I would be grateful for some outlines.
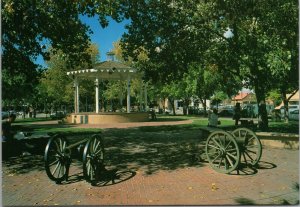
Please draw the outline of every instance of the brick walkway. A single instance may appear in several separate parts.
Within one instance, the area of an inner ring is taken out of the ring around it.
[[[258,169],[244,169],[239,175],[235,172],[231,175],[220,174],[212,170],[205,161],[190,161],[194,155],[187,152],[193,151],[193,144],[198,136],[194,131],[186,132],[191,134],[189,139],[181,140],[181,133],[176,131],[171,134],[158,134],[145,130],[142,141],[135,141],[139,135],[137,129],[114,129],[104,132],[108,169],[117,168],[119,177],[114,183],[110,180],[102,181],[93,187],[82,178],[82,169],[81,162],[74,160],[71,166],[69,182],[58,185],[48,179],[45,173],[41,154],[14,158],[2,163],[2,201],[4,206],[26,205],[30,206],[59,205],[220,205],[253,204],[259,205],[294,204],[299,200],[299,150],[276,149],[265,147]],[[115,137],[119,133],[124,133],[124,140]],[[159,136],[164,136],[165,142],[160,142]],[[177,142],[171,142],[174,138]]]
[[[116,180],[115,185],[110,181],[106,182],[100,182],[99,186],[93,187],[82,179],[82,170],[80,165],[72,164],[69,182],[61,185],[57,185],[49,180],[42,168],[42,164],[36,165],[32,171],[25,168],[29,166],[19,166],[22,172],[16,173],[17,163],[10,166],[3,164],[2,188],[3,204],[8,206],[19,205],[83,205],[165,205],[169,204],[176,205],[220,205],[243,204],[280,204],[285,203],[295,204],[299,198],[299,192],[294,188],[299,179],[298,174],[299,170],[298,165],[299,161],[298,156],[298,151],[294,150],[272,149],[265,149],[260,168],[257,172],[249,170],[249,176],[241,172],[241,175],[227,175],[216,173],[205,163],[200,167],[192,167],[180,168],[173,170],[160,170],[150,175],[140,168],[136,170],[136,166],[132,166],[125,170],[119,170],[120,180]],[[36,156],[30,158],[33,163],[40,161],[41,157]]]

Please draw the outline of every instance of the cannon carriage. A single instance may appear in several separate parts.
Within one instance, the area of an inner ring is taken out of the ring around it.
[[[240,167],[241,163],[243,163],[249,166],[254,167],[257,165],[262,155],[262,145],[259,139],[253,131],[247,128],[238,128],[233,131],[229,132],[219,129],[214,130],[208,137],[206,141],[205,149],[205,153],[208,161],[212,169],[218,172],[228,174]]]
[[[92,184],[97,182],[100,178],[101,172],[104,168],[104,149],[103,140],[101,136],[97,134],[72,144],[69,144],[68,140],[63,135],[56,135],[50,138],[46,146],[44,155],[45,167],[46,172],[49,178],[58,184],[65,180],[67,181],[68,179],[69,170],[72,159],[72,153],[73,149],[79,148],[82,155],[82,159],[83,175],[86,181]],[[205,145],[205,151],[206,157],[212,169],[220,173],[224,173],[228,174],[235,170],[238,170],[242,163],[252,167],[255,167],[259,162],[262,155],[262,146],[260,140],[253,131],[247,128],[238,128],[232,131],[225,131],[219,128],[213,128],[210,132]]]
[[[56,135],[50,138],[46,146],[44,156],[45,168],[47,175],[50,179],[54,181],[58,184],[65,180],[67,181],[68,179],[69,170],[72,159],[72,152],[76,149],[82,153],[82,159],[83,175],[86,181],[92,184],[98,179],[99,172],[103,169],[104,153],[104,149],[103,140],[101,136],[96,134],[77,142],[70,145],[68,141],[64,136],[60,135]]]

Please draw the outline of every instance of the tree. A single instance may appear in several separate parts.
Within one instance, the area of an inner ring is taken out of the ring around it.
[[[225,77],[218,71],[217,65],[200,65],[197,63],[193,63],[189,65],[189,71],[185,74],[184,79],[186,86],[186,94],[190,94],[196,98],[199,98],[204,108],[205,113],[206,115],[206,100],[209,100],[213,95],[218,93],[223,94],[222,97],[226,94],[227,96],[231,96],[235,94],[241,86],[240,81],[236,80],[234,76],[229,76]]]
[[[218,1],[149,1],[132,2],[127,14],[132,18],[132,23],[128,28],[129,33],[122,38],[123,45],[127,53],[134,57],[139,53],[138,48],[145,48],[152,63],[160,63],[154,69],[144,68],[149,75],[155,74],[154,79],[159,80],[163,79],[171,81],[182,77],[188,70],[189,63],[199,61],[200,57],[205,59],[207,65],[215,65],[224,78],[237,76],[231,80],[243,80],[246,86],[255,90],[258,103],[264,102],[268,92],[273,86],[274,80],[271,76],[273,70],[278,71],[278,67],[271,68],[268,64],[268,55],[274,53],[282,57],[289,53],[284,52],[282,56],[280,51],[289,51],[292,58],[284,60],[289,66],[282,69],[285,75],[276,77],[292,77],[287,74],[295,74],[296,70],[298,44],[297,39],[297,2],[290,0],[286,2],[265,0],[259,1],[241,1],[237,0],[229,1],[222,0]],[[267,115],[262,115],[262,125],[265,129],[268,125]],[[287,42],[286,47],[276,48],[284,38]],[[230,29],[232,33],[231,38],[225,35]],[[274,79],[279,82],[284,83],[283,79]],[[225,85],[229,85],[233,82],[228,81]],[[272,43],[267,41],[272,39]],[[156,75],[153,71],[161,75]]]
[[[82,53],[88,46],[88,27],[81,23],[78,15],[77,6],[66,1],[30,1],[24,0],[18,1],[6,0],[1,3],[2,23],[2,54],[3,90],[2,99],[13,99],[10,94],[18,94],[20,98],[26,98],[32,91],[37,82],[38,67],[34,62],[38,55],[42,55],[46,59],[50,58],[47,50],[49,44],[52,48],[59,49],[67,53],[72,54],[72,61],[74,65],[76,61],[80,61],[88,58]]]
[[[220,91],[216,91],[211,98],[211,104],[213,105],[217,105],[217,109],[218,108],[220,103],[224,100],[228,98],[227,94],[223,93],[225,92]]]
[[[48,101],[52,103],[52,107],[56,110],[63,105],[67,105],[72,106],[73,104],[74,95],[73,82],[71,78],[66,74],[70,70],[69,65],[70,60],[68,55],[59,50],[54,52],[50,51],[50,60],[46,62],[49,68],[44,72],[43,76],[40,81],[40,89],[44,89],[39,92],[44,94],[48,97]],[[94,103],[94,85],[92,80],[80,80],[80,94],[81,102],[87,104],[87,100],[91,97],[93,98],[89,99]],[[99,60],[99,52],[97,46],[92,43],[86,51],[91,57],[90,61],[82,62],[74,69],[78,69],[87,68],[89,64],[95,65]]]
[[[83,24],[80,20],[79,15],[98,16],[101,27],[106,27],[108,23],[107,17],[110,16],[117,21],[121,21],[124,17],[121,5],[127,6],[123,1],[114,2],[110,1],[83,1],[79,0],[55,1],[39,0],[41,1],[31,0],[21,0],[17,1],[9,0],[2,0],[1,5],[2,33],[2,99],[13,101],[13,99],[30,99],[38,82],[39,67],[34,62],[40,54],[45,60],[49,60],[50,56],[49,49],[51,46],[53,52],[61,50],[64,54],[68,54],[68,68],[74,68],[84,62],[91,64],[90,56],[86,51],[89,45],[89,35],[91,31],[87,25]]]

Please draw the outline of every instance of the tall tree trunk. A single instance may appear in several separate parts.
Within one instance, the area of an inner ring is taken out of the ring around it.
[[[259,128],[262,130],[264,130],[268,128],[268,116],[266,108],[265,99],[266,96],[265,93],[264,87],[260,85],[259,81],[256,78],[255,83],[255,89],[256,97],[258,105],[258,109],[259,123]]]
[[[188,110],[189,100],[188,98],[185,98],[183,102],[183,114],[186,115],[188,114]]]
[[[281,96],[284,106],[284,119],[285,123],[288,123],[289,119],[288,118],[288,99],[286,97],[286,90],[283,88],[281,88]]]
[[[175,103],[173,102],[175,102],[173,98],[168,98],[170,102],[171,107],[172,107],[173,114],[175,117],[176,113],[175,108]]]
[[[201,99],[200,100],[203,106],[204,110],[204,116],[207,117],[207,112],[206,99],[199,98]]]
[[[280,92],[281,92],[281,96],[284,106],[284,119],[285,123],[288,123],[289,121],[289,112],[288,103],[291,98],[298,90],[295,90],[288,98],[287,96],[287,92],[285,87],[281,87]]]

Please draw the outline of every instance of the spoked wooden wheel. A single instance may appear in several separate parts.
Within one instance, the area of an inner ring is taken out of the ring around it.
[[[229,173],[235,170],[239,164],[240,158],[240,153],[238,145],[236,141],[232,135],[224,131],[216,131],[212,133],[211,133],[206,142],[206,155],[211,167],[216,171],[222,173]]]
[[[69,167],[70,166],[71,158],[71,152],[72,151],[67,148],[68,143],[65,137],[62,137],[57,135],[51,138],[50,138],[46,146],[45,151],[44,158],[45,164],[45,168],[47,175],[49,178],[57,183],[59,183],[64,180],[67,180]]]
[[[249,164],[253,166],[257,164],[259,161],[262,155],[262,146],[260,140],[253,131],[250,130],[246,128],[238,128],[232,132],[233,136],[239,141],[237,142],[241,142],[240,146],[241,152],[241,161],[245,162],[247,165]]]
[[[92,183],[97,180],[98,180],[99,173],[103,166],[104,152],[104,147],[102,138],[98,135],[93,135],[86,144],[83,153],[83,174],[87,182],[91,182]]]

